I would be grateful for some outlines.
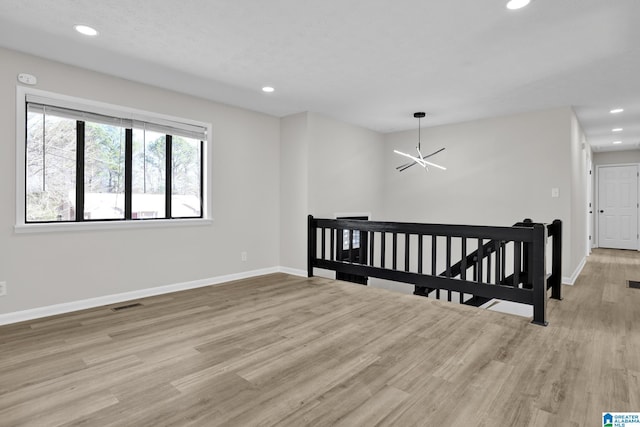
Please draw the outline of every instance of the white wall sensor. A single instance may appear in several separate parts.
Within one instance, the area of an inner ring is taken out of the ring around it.
[[[35,76],[28,74],[24,73],[20,73],[18,76],[18,81],[24,84],[30,85],[34,85],[37,83],[37,79]]]

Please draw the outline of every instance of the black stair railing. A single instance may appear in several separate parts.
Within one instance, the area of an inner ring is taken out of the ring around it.
[[[482,253],[482,258],[489,258],[487,272],[490,273],[491,255],[496,253],[496,274],[500,274],[500,284],[505,285],[516,282],[528,289],[532,288],[531,278],[528,273],[528,265],[530,261],[528,247],[524,248],[523,265],[519,274],[514,273],[505,277],[506,259],[505,252],[505,241],[500,241],[491,240],[484,244],[481,251],[477,249],[470,253],[455,264],[451,266],[450,273],[446,271],[439,273],[440,276],[460,277],[464,269],[473,269],[473,275],[477,274],[476,265],[479,259],[478,253]],[[548,238],[552,238],[552,250],[553,256],[551,273],[547,274],[547,287],[552,290],[552,298],[561,300],[561,277],[560,273],[561,259],[561,246],[562,224],[560,220],[556,220],[551,224],[547,225]],[[466,305],[480,306],[490,301],[491,298],[474,296],[464,301],[463,294],[459,294],[459,302]],[[423,288],[415,286],[414,295],[427,296],[436,291],[436,299],[440,297],[438,289]],[[517,227],[532,227],[534,223],[529,218],[512,226]]]
[[[452,301],[452,292],[459,292],[459,302],[477,306],[493,298],[533,305],[533,323],[547,325],[546,310],[547,290],[552,289],[551,298],[561,299],[561,270],[562,224],[558,219],[548,226],[527,220],[510,227],[495,227],[385,222],[342,219],[318,219],[308,216],[308,276],[313,276],[314,267],[348,274],[385,279],[415,285],[415,294],[427,296],[434,291],[438,299],[446,291],[448,301]],[[359,232],[361,241],[367,243],[357,248],[360,262],[337,257],[336,243],[341,242],[346,229],[349,234],[349,249],[352,253],[353,232]],[[552,239],[552,264],[550,274],[546,275],[547,238]]]

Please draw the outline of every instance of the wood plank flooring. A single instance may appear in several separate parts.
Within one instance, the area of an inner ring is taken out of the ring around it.
[[[105,307],[0,327],[0,426],[9,426],[367,426],[382,425],[405,426],[577,426],[600,425],[602,411],[640,411],[640,290],[627,288],[626,280],[640,280],[640,254],[630,251],[595,250],[575,286],[563,286],[564,301],[548,300],[548,328],[533,325],[525,318],[320,278],[306,279],[280,274],[139,300],[144,306],[116,312]]]

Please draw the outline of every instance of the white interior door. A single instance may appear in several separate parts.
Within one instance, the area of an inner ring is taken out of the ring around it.
[[[599,247],[622,249],[638,249],[638,165],[631,166],[604,166],[599,168],[598,185],[598,241]]]

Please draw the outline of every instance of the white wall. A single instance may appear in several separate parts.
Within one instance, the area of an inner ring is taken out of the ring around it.
[[[383,159],[383,136],[373,131],[346,123],[315,113],[302,113],[283,118],[281,129],[281,213],[281,265],[287,268],[306,271],[306,216],[310,214],[323,218],[333,218],[337,214],[369,214],[373,218],[380,213]]]
[[[383,147],[383,136],[376,132],[329,118],[316,113],[309,113],[309,126],[308,130],[309,140],[309,213],[318,217],[332,217],[340,213],[370,213],[373,219],[379,214],[381,205],[384,201],[381,196],[383,177],[380,171],[384,168]]]
[[[571,121],[573,114],[569,108],[556,109],[422,129],[422,149],[425,154],[445,146],[445,151],[433,157],[433,161],[447,167],[447,172],[432,168],[427,173],[417,166],[399,174],[394,168],[404,160],[393,152],[394,148],[407,152],[414,152],[418,136],[416,130],[385,135],[385,159],[384,218],[389,220],[452,224],[466,224],[507,226],[526,218],[541,222],[550,222],[555,219],[561,219],[564,225],[563,276],[571,276],[578,266],[572,252],[571,231],[573,227],[572,206],[572,192]],[[551,198],[551,188],[559,188],[559,198]]]
[[[301,113],[281,119],[280,166],[281,164],[280,179],[280,263],[284,267],[301,271],[306,271],[307,253],[307,230],[308,200],[308,155],[309,151],[308,132],[308,113]]]
[[[563,246],[570,245],[570,265],[574,269],[570,271],[565,271],[565,275],[573,275],[572,282],[576,279],[574,272],[585,262],[585,257],[589,250],[588,229],[589,213],[588,203],[589,198],[587,193],[590,167],[591,149],[575,115],[572,111],[571,118],[571,216],[569,224],[563,224],[564,227],[570,226],[569,240],[563,242]]]
[[[8,282],[8,295],[0,298],[0,314],[84,299],[277,266],[279,262],[280,214],[280,120],[270,116],[224,105],[42,59],[0,48],[0,197],[0,281]],[[213,172],[211,182],[214,225],[178,228],[137,229],[36,234],[15,234],[15,133],[16,77],[21,71],[38,76],[38,89],[119,105],[213,123],[212,146]],[[240,251],[248,251],[248,262],[240,262]]]
[[[640,163],[640,150],[625,150],[623,151],[599,152],[593,152],[593,160],[594,166],[612,164],[617,164]]]

